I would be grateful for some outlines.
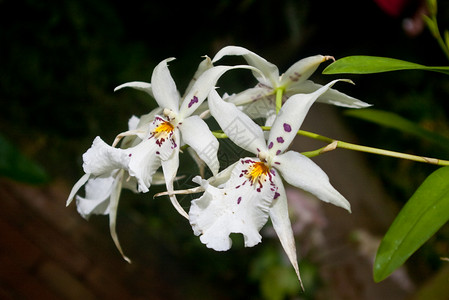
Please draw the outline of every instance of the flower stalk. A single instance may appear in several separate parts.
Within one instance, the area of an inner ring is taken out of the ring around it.
[[[275,104],[276,110],[276,114],[278,114],[280,109],[281,109],[282,105],[282,101],[284,89],[282,88],[277,88],[276,91],[276,100]]]
[[[442,166],[449,166],[449,161],[421,156],[408,154],[399,152],[376,148],[372,147],[364,146],[337,140],[314,133],[302,130],[298,130],[297,134],[303,136],[322,141],[329,144],[322,148],[312,151],[300,153],[310,158],[317,156],[333,150],[339,148],[362,152],[386,156],[404,159],[419,162],[432,164]],[[266,131],[270,130],[270,127],[264,126],[261,128]]]

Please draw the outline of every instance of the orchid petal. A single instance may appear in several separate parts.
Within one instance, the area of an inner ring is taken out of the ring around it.
[[[277,193],[275,194],[275,198],[269,212],[270,217],[273,227],[275,231],[278,236],[282,246],[288,257],[293,267],[302,286],[302,282],[301,280],[297,258],[296,246],[293,232],[289,216],[287,198],[285,190],[282,181],[282,179],[278,176],[275,177],[275,182],[277,189]]]
[[[201,197],[192,201],[189,213],[190,221],[195,234],[200,235],[200,240],[210,248],[219,251],[226,251],[231,247],[232,241],[229,236],[232,233],[242,233],[244,236],[245,247],[251,247],[261,242],[260,229],[264,226],[268,219],[269,209],[274,196],[275,190],[274,184],[266,182],[258,188],[252,185],[249,180],[242,175],[248,173],[248,165],[242,162],[252,159],[245,158],[236,165],[228,182],[226,183],[224,188],[217,188],[211,185],[205,180],[202,181],[205,191]]]
[[[75,184],[72,189],[70,193],[66,202],[66,206],[69,206],[70,204],[73,200],[75,196],[81,187],[87,182],[91,175],[89,174],[84,174]]]
[[[294,64],[283,74],[280,82],[280,86],[284,86],[288,88],[291,85],[295,84],[299,84],[303,82],[309,78],[316,70],[321,63],[332,57],[328,56],[317,55],[311,56],[300,60]]]
[[[217,156],[218,149],[219,145],[218,141],[212,133],[207,125],[202,119],[197,116],[191,116],[191,117],[184,119],[180,125],[179,123],[179,128],[183,142],[193,148],[197,154],[208,166],[211,170],[214,175],[218,173],[219,167],[219,162]]]
[[[173,152],[170,158],[166,160],[162,161],[162,168],[164,176],[166,183],[167,190],[170,194],[174,191],[173,185],[177,172],[179,165],[179,147],[176,147]],[[173,205],[178,212],[183,216],[188,219],[189,217],[188,215],[179,203],[175,195],[173,193],[169,197]],[[175,135],[175,141],[179,146],[179,135]]]
[[[152,177],[153,175],[161,165],[161,156],[170,156],[172,152],[169,145],[168,141],[162,144],[165,147],[162,149],[156,144],[154,138],[150,139],[146,139],[136,146],[128,149],[130,152],[131,158],[129,163],[128,170],[130,175],[136,177],[138,184],[138,190],[141,192],[148,192],[150,187],[152,183]]]
[[[117,172],[115,174],[104,177],[95,177],[89,179],[85,186],[86,193],[85,197],[76,196],[77,211],[83,218],[88,219],[91,214],[104,215],[109,214],[110,211],[109,206],[109,200],[113,187],[115,180],[115,176],[114,176]]]
[[[273,166],[278,170],[279,170],[283,178],[290,184],[314,195],[324,202],[327,202],[343,208],[350,212],[350,203],[330,184],[329,179],[325,172],[311,160],[305,156],[293,151],[289,151],[285,153],[275,157]]]
[[[120,244],[118,238],[116,231],[116,223],[117,213],[120,195],[122,187],[121,183],[123,180],[124,170],[121,170],[117,175],[110,195],[109,212],[109,221],[110,233],[115,245],[124,259],[129,263],[132,261],[126,256],[125,256]]]
[[[123,178],[127,178],[122,182],[122,189],[127,189],[135,193],[137,193],[139,192],[138,187],[138,182],[136,178],[131,176],[130,176],[128,172],[124,170],[125,172],[123,176]],[[153,179],[152,181],[152,184],[157,184],[159,183],[155,183]]]
[[[180,118],[182,119],[191,115],[203,102],[209,94],[211,90],[215,88],[215,85],[220,77],[226,72],[233,69],[250,69],[254,70],[254,68],[249,66],[243,65],[238,65],[236,66],[216,66],[205,71],[201,75],[195,82],[186,95],[180,109]]]
[[[237,106],[253,103],[266,98],[273,94],[273,89],[268,87],[260,84],[253,88],[250,88],[244,91],[237,94],[232,95],[223,99],[227,102],[235,104]]]
[[[128,121],[128,129],[131,130],[136,130],[138,126],[138,125],[140,122],[140,118],[136,117],[138,116],[133,115]]]
[[[114,91],[115,92],[123,88],[128,87],[148,93],[150,96],[154,98],[154,97],[151,85],[150,83],[138,81],[134,81],[132,82],[128,82],[120,85],[115,88]]]
[[[368,107],[372,105],[350,96],[331,88],[321,95],[316,101],[321,103],[330,104],[343,107],[354,108],[363,108]],[[286,91],[286,95],[291,95],[299,93],[311,93],[317,90],[323,86],[315,83],[313,81],[307,80],[298,85],[291,85]]]
[[[110,173],[115,169],[126,169],[130,159],[128,150],[118,149],[110,146],[105,143],[100,137],[96,137],[93,142],[92,146],[83,155],[83,168],[85,172],[93,175],[94,176],[99,176]]]
[[[235,162],[214,176],[211,177],[207,179],[207,182],[212,185],[216,187],[222,187],[228,181],[232,174],[232,172],[234,168],[239,162]],[[202,184],[199,178],[201,177],[197,176],[191,180],[199,184]]]
[[[273,87],[277,87],[277,83],[279,79],[279,71],[276,65],[269,62],[255,53],[246,49],[242,47],[234,46],[228,46],[221,49],[214,57],[212,61],[214,63],[219,60],[223,57],[232,55],[237,56],[242,56],[246,60],[248,64],[256,68],[262,72],[263,76],[254,71],[253,74],[258,81],[266,85],[270,85]],[[270,79],[268,83],[266,79]]]
[[[277,117],[276,118],[270,131],[268,142],[268,147],[271,154],[277,155],[285,151],[291,143],[296,135],[311,106],[319,96],[328,90],[332,86],[339,80],[334,80],[311,94],[299,94],[291,96],[284,104],[281,108]]]
[[[156,101],[160,107],[169,109],[176,113],[178,112],[179,106],[180,96],[177,90],[176,85],[169,71],[167,63],[175,59],[173,58],[168,58],[161,62],[154,68],[151,81],[153,94]]]
[[[193,77],[189,83],[188,87],[186,88],[185,93],[182,98],[184,99],[186,98],[185,95],[190,91],[194,84],[201,75],[207,70],[213,67],[212,61],[211,60],[208,56],[204,56],[205,58],[199,65]]]
[[[242,111],[252,119],[256,119],[260,118],[267,119],[274,115],[276,115],[275,104],[274,106],[273,98],[267,97],[265,97],[253,102],[246,104],[248,105],[241,106]]]
[[[234,104],[223,101],[216,91],[212,90],[209,96],[208,100],[211,113],[214,117],[224,132],[235,144],[244,149],[255,154],[261,151],[266,151],[266,145],[262,129],[256,124],[245,114],[238,109]]]

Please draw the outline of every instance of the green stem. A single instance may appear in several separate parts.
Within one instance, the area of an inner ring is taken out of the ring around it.
[[[436,30],[435,34],[437,35],[435,37],[440,47],[445,54],[448,59],[449,59],[449,50],[441,35],[439,28],[437,24],[437,20],[435,16],[432,19],[434,22]]]
[[[282,106],[282,98],[284,90],[283,88],[277,88],[276,91],[276,114],[278,114]]]
[[[228,138],[228,136],[220,130],[218,131],[212,131],[212,133],[216,138],[221,139]]]
[[[420,162],[443,166],[449,166],[449,161],[431,158],[408,154],[387,150],[377,148],[358,145],[341,141],[336,140],[320,135],[307,131],[299,130],[297,134],[324,142],[329,144],[322,148],[318,149],[314,151],[304,152],[302,154],[308,157],[313,157],[333,150],[339,148],[362,152],[404,159]],[[261,128],[264,130],[270,130],[270,127],[265,126]]]

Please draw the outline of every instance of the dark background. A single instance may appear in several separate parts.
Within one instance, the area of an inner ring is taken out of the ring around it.
[[[213,56],[222,46],[235,45],[246,47],[278,65],[281,73],[299,59],[316,54],[333,55],[336,59],[351,55],[370,55],[392,57],[427,65],[447,65],[447,59],[426,29],[412,37],[402,29],[402,19],[413,16],[421,2],[411,0],[398,16],[390,16],[373,1],[314,1],[310,0],[210,1],[107,1],[103,0],[27,1],[0,0],[0,133],[46,170],[51,179],[50,183],[38,186],[37,190],[56,184],[68,188],[82,175],[82,156],[97,134],[110,143],[118,133],[126,130],[129,116],[147,114],[156,104],[146,94],[128,90],[114,93],[113,88],[127,81],[150,81],[152,69],[162,58],[177,57],[169,66],[180,91],[184,90],[203,55]],[[218,255],[205,248],[191,233],[189,226],[163,201],[150,201],[152,196],[139,197],[126,192],[122,196],[118,230],[124,247],[141,268],[153,268],[159,280],[168,284],[164,291],[181,288],[170,297],[178,297],[188,290],[184,296],[193,298],[203,286],[207,292],[227,298],[261,298],[262,274],[253,267],[276,252],[276,241],[254,249],[243,249],[236,240],[234,250]],[[381,109],[393,111],[429,129],[448,136],[449,130],[447,119],[449,86],[445,75],[419,71],[407,71],[382,74],[345,76],[357,82],[355,87],[341,87],[344,91]],[[362,143],[382,148],[449,159],[449,155],[442,150],[406,135],[358,120],[344,117],[344,121]],[[434,167],[370,157],[372,170],[399,204],[404,203]],[[418,261],[426,280],[442,266],[437,255],[447,255],[448,229],[441,232],[435,242],[443,248],[439,253],[434,244],[429,245]],[[447,4],[441,1],[438,15],[441,29],[449,28],[449,12]],[[88,224],[108,238],[107,218],[95,217]],[[241,74],[243,81],[224,76],[222,85],[235,87],[254,83],[250,77]],[[141,287],[130,294],[137,298],[160,293],[157,289],[150,293],[143,282]],[[320,75],[322,67],[311,78],[320,84],[339,77]],[[120,258],[107,239],[105,249]],[[12,290],[13,283],[5,283],[2,287],[4,291]],[[311,288],[306,296],[311,300],[315,297]],[[137,276],[138,267],[128,272]],[[180,172],[188,172],[190,166],[184,166]],[[319,277],[312,280],[319,288]],[[65,201],[63,197],[57,205],[63,206]],[[189,177],[182,184],[189,186]]]

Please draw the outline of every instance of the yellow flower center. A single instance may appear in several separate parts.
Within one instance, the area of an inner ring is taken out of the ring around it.
[[[174,129],[174,127],[171,123],[166,121],[162,121],[153,131],[154,136],[158,139],[158,138],[162,137],[164,138],[170,134]]]
[[[260,181],[261,180],[265,179],[265,177],[269,172],[270,170],[268,166],[263,162],[254,162],[247,177],[251,180],[252,184],[253,184]]]

